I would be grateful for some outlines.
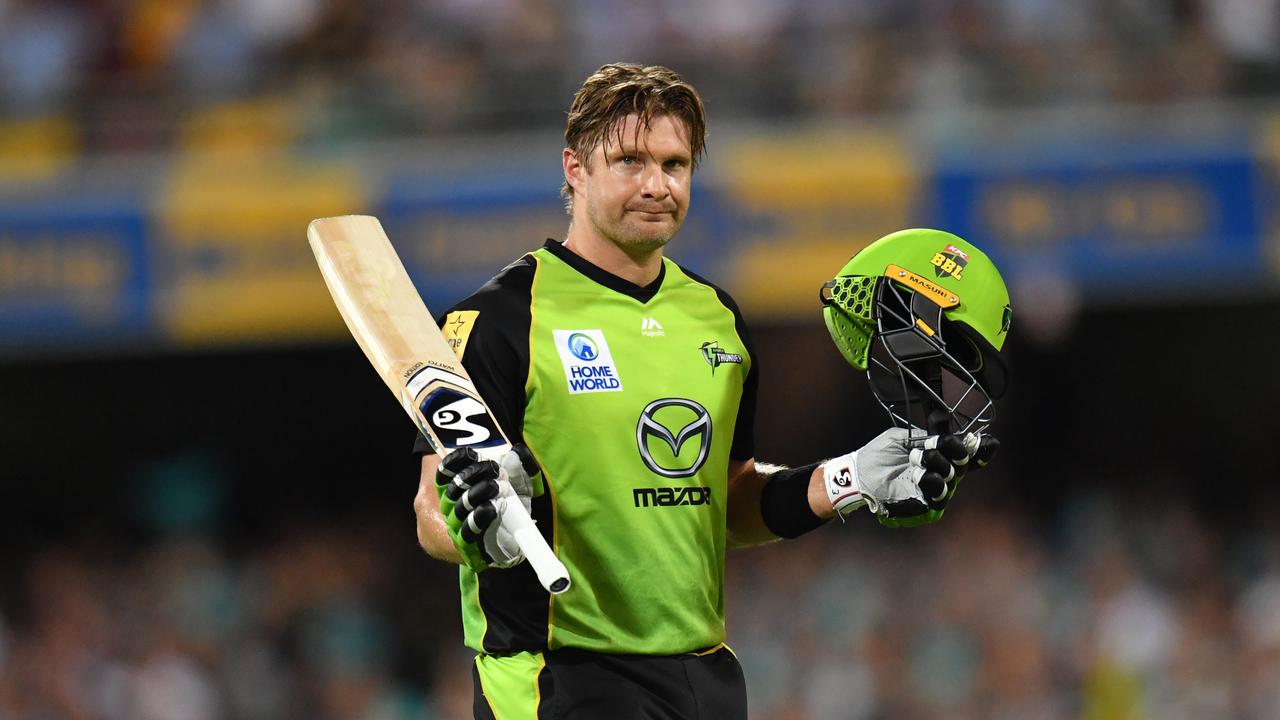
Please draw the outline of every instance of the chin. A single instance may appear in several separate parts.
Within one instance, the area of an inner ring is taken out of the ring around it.
[[[675,228],[664,227],[658,228],[641,230],[631,229],[614,237],[614,243],[627,252],[649,252],[660,249],[671,240],[675,233]]]

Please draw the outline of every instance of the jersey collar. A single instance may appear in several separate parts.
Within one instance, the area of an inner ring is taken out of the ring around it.
[[[586,277],[603,286],[633,298],[642,303],[646,303],[655,296],[662,286],[666,268],[665,261],[660,267],[658,277],[646,286],[640,286],[613,274],[591,263],[583,257],[564,247],[562,243],[553,239],[547,239],[544,244],[544,248]]]

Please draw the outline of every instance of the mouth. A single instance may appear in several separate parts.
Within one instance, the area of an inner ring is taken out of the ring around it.
[[[654,210],[632,209],[629,211],[636,214],[647,220],[660,220],[673,215],[673,211],[663,210]]]

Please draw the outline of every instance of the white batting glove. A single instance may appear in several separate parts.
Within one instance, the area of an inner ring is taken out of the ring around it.
[[[484,533],[483,540],[486,552],[493,558],[493,566],[503,568],[515,566],[524,560],[524,556],[515,538],[501,521],[504,505],[510,502],[520,502],[528,514],[532,514],[531,500],[535,492],[535,483],[528,468],[532,468],[540,486],[540,470],[525,447],[517,445],[499,460],[498,495],[493,501],[497,514],[497,521],[493,522]]]
[[[895,427],[885,431],[858,450],[828,461],[821,466],[828,496],[837,513],[841,518],[866,506],[875,514],[884,513],[891,502],[918,501],[924,507],[924,498],[909,471],[911,456],[910,435],[907,429]]]

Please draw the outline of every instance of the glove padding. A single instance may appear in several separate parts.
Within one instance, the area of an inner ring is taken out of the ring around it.
[[[531,512],[531,498],[542,494],[544,488],[540,469],[528,449],[521,445],[516,445],[498,461],[481,460],[476,452],[469,448],[456,449],[443,458],[437,471],[436,487],[440,502],[440,510],[451,538],[465,565],[478,573],[490,567],[509,568],[525,560],[513,536],[502,526],[496,498],[519,498],[527,512]]]
[[[867,505],[884,526],[906,527],[930,523],[940,519],[971,461],[979,468],[988,464],[999,444],[995,437],[970,433],[963,437],[947,434],[913,439],[907,429],[894,427],[887,430],[859,450],[829,461],[822,466],[829,498],[841,518]]]

